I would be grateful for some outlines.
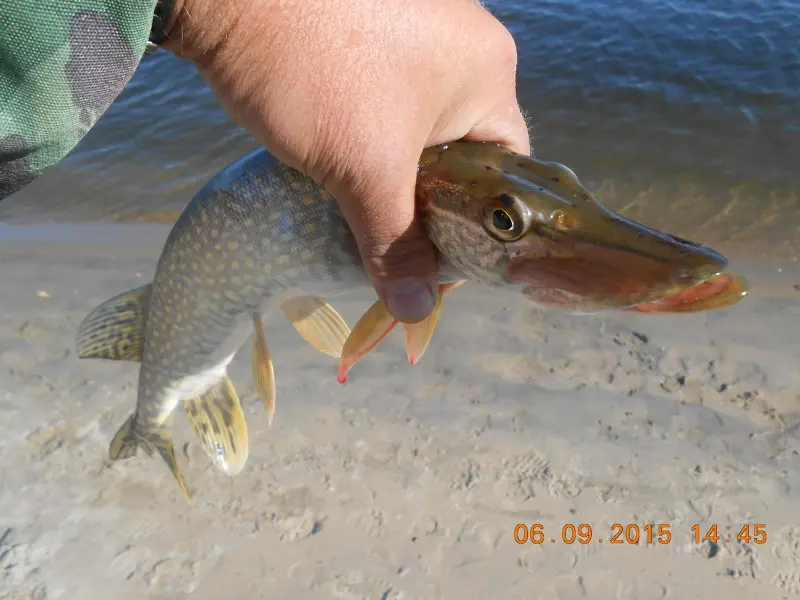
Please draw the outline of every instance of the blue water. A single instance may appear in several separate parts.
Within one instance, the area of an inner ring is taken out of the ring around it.
[[[687,1],[493,0],[486,5],[513,32],[519,51],[519,100],[531,121],[535,153],[542,158],[567,163],[602,201],[632,217],[705,241],[766,245],[798,255],[800,245],[800,0],[703,0]],[[133,212],[179,210],[215,172],[254,146],[254,141],[228,118],[192,66],[162,52],[146,59],[125,92],[69,158],[26,191],[0,205],[0,218],[23,214],[75,219],[118,218]]]
[[[564,1],[538,1],[497,2],[496,13],[511,29],[520,49],[521,100],[539,125],[541,142],[548,151],[588,162],[605,157],[620,165],[697,170],[712,169],[717,176],[797,183],[792,159],[800,158],[800,2],[730,0],[682,2]]]

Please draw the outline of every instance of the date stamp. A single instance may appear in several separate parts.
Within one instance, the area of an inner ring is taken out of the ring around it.
[[[673,542],[673,529],[669,523],[639,525],[635,523],[612,523],[608,528],[597,529],[590,524],[582,523],[576,524],[566,523],[560,529],[546,528],[542,523],[525,524],[519,522],[514,528],[514,539],[517,544],[522,545],[529,543],[537,545],[562,543],[568,545],[577,543],[584,545],[592,543],[617,545],[656,544],[665,545]],[[695,524],[680,533],[690,535],[690,539],[699,545],[706,539],[716,544],[744,543],[761,545],[767,542],[766,524],[755,523],[734,527],[715,524],[707,525]]]

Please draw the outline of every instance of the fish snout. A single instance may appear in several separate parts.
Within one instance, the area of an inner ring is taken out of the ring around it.
[[[525,284],[527,296],[539,303],[573,309],[593,310],[625,308],[669,297],[718,275],[727,265],[726,258],[712,248],[657,231],[611,213],[611,219],[603,219],[602,226],[585,228],[566,234],[538,239],[526,249],[524,244],[510,256],[508,280]]]

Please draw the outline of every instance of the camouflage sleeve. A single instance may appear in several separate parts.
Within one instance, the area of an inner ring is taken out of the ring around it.
[[[23,187],[70,152],[117,97],[132,76],[144,52],[151,27],[156,0],[0,0],[0,200]]]

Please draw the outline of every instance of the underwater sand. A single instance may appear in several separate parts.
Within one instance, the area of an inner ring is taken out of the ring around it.
[[[272,429],[250,381],[249,345],[234,360],[231,371],[249,422],[250,456],[246,469],[234,479],[217,472],[196,442],[182,413],[175,426],[178,458],[196,503],[188,505],[162,461],[144,456],[111,465],[106,459],[109,440],[135,405],[136,365],[75,359],[73,340],[78,323],[95,304],[150,279],[168,225],[139,223],[27,229],[5,225],[0,232],[0,516],[0,598],[27,599],[116,599],[320,598],[325,599],[622,599],[689,598],[755,600],[800,596],[800,385],[798,337],[800,270],[794,263],[732,261],[753,281],[755,291],[738,306],[709,314],[578,316],[536,310],[517,296],[498,298],[469,283],[448,297],[436,334],[421,363],[408,366],[398,332],[355,367],[346,386],[336,383],[336,361],[311,349],[278,314],[265,320],[276,369],[278,403]],[[670,543],[609,544],[613,523],[647,525],[669,524]],[[351,325],[374,298],[363,292],[335,303]],[[765,524],[766,543],[725,542],[747,524]],[[514,541],[515,526],[542,523],[545,539],[542,545]],[[591,525],[594,540],[584,545],[562,541],[570,526]],[[721,541],[694,543],[690,527],[717,524]]]

